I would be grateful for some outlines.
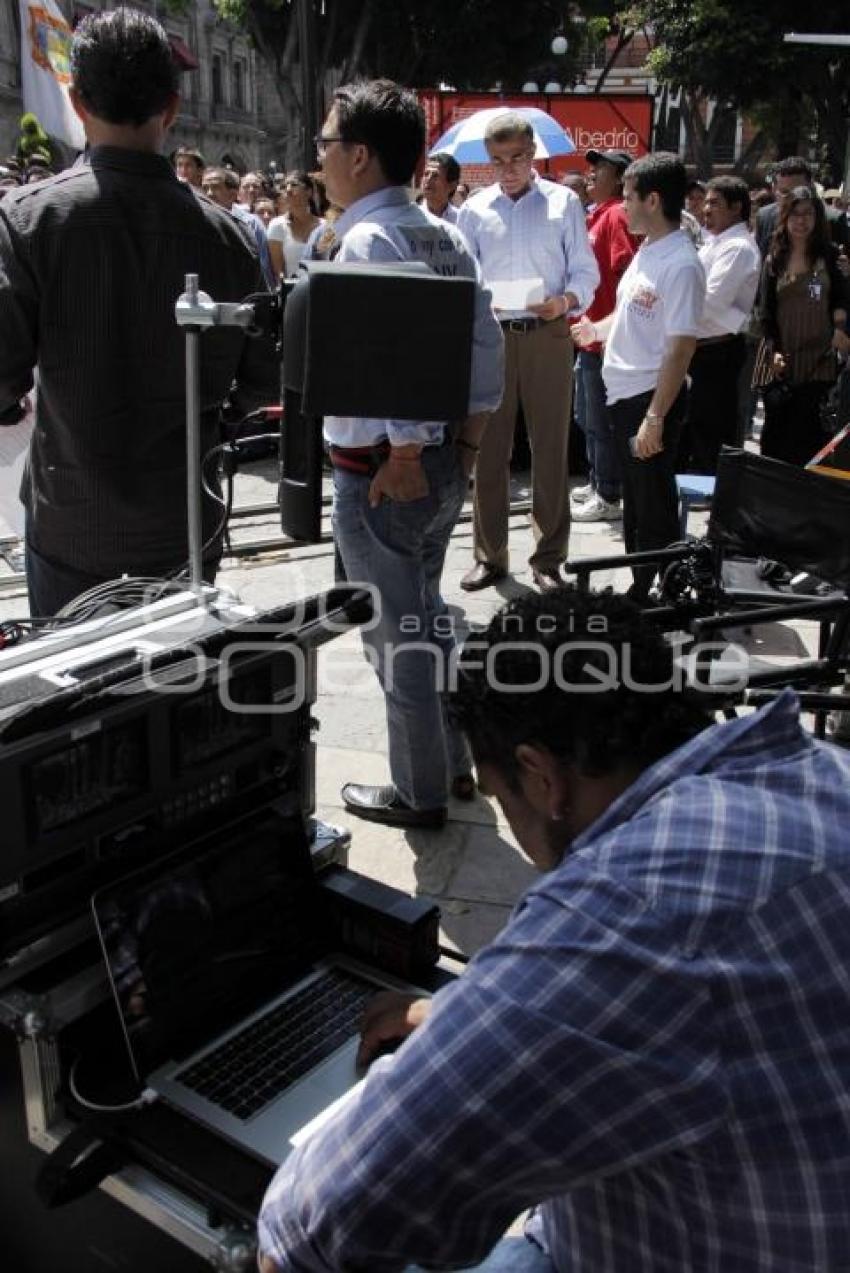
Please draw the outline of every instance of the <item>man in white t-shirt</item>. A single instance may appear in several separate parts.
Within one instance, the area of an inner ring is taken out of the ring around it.
[[[642,245],[620,281],[614,313],[594,323],[583,317],[573,328],[574,339],[581,348],[601,340],[605,346],[602,374],[623,478],[624,537],[628,553],[661,548],[679,538],[675,459],[686,402],[685,377],[696,346],[706,293],[705,273],[689,236],[679,228],[687,183],[685,166],[674,154],[656,153],[632,163],[624,175],[624,204],[631,233],[645,236]],[[634,582],[629,592],[638,601],[646,600],[656,571],[652,566],[633,568]]]

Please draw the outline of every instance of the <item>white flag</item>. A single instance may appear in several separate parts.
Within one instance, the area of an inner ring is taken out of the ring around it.
[[[78,149],[85,147],[85,137],[82,124],[73,110],[69,96],[72,31],[54,0],[20,0],[22,44],[21,68],[24,111],[34,113],[46,132]]]

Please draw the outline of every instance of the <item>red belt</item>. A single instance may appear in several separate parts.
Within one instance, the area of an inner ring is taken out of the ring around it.
[[[331,444],[329,452],[332,466],[338,468],[361,475],[372,476],[386,459],[390,450],[390,443],[385,440],[371,446],[359,447],[341,447]]]

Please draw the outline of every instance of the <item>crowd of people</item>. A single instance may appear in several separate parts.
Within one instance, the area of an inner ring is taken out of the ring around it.
[[[687,376],[687,392],[674,452],[676,472],[714,474],[721,445],[740,445],[752,431],[757,400],[763,398],[762,454],[803,465],[823,446],[822,406],[850,348],[847,321],[850,227],[842,191],[817,187],[808,161],[792,156],[773,165],[767,185],[751,186],[736,176],[687,180],[679,224],[696,248],[706,274],[705,306]],[[512,450],[517,412],[521,407],[534,459],[536,519],[541,541],[531,563],[538,580],[556,576],[566,542],[563,522],[618,521],[623,515],[623,473],[608,415],[602,369],[604,342],[579,340],[573,366],[573,349],[521,374],[514,353],[541,343],[514,339],[520,332],[515,321],[505,330],[510,362],[502,406],[489,425],[487,450],[479,457],[474,569],[465,587],[486,586],[504,576],[508,563],[503,476]],[[170,155],[178,179],[211,198],[252,230],[266,286],[297,274],[302,259],[326,257],[334,241],[332,227],[342,210],[328,200],[322,171],[240,172],[227,165],[208,166],[199,150],[181,147]],[[564,173],[559,183],[579,199],[600,278],[591,298],[574,307],[595,322],[613,311],[617,287],[642,239],[630,231],[623,205],[623,175],[633,158],[627,153],[588,151],[586,171]],[[432,154],[417,176],[415,197],[434,217],[465,228],[466,238],[476,238],[474,210],[484,188],[463,182],[461,167],[450,153]],[[0,200],[20,186],[46,180],[53,173],[48,139],[0,162]],[[584,436],[587,481],[566,495],[565,417],[574,421]],[[527,259],[507,262],[514,275],[539,270],[535,249]],[[584,240],[576,240],[564,256],[575,260]],[[483,267],[496,280],[506,262]],[[507,189],[496,159],[501,191]]]
[[[791,156],[775,163],[768,186],[751,186],[737,176],[687,181],[679,224],[695,246],[706,274],[705,305],[687,375],[687,392],[675,455],[676,472],[714,475],[721,445],[739,445],[752,434],[757,398],[763,399],[762,454],[803,465],[823,446],[822,404],[850,349],[846,329],[850,234],[843,195],[836,188],[818,192],[809,162]],[[508,563],[503,477],[512,451],[517,413],[521,407],[536,466],[535,498],[542,538],[531,564],[540,582],[564,559],[558,544],[567,540],[558,520],[617,522],[623,515],[623,474],[607,412],[602,369],[604,344],[596,339],[577,348],[574,365],[556,354],[549,363],[557,378],[539,369],[514,374],[514,350],[530,350],[533,342],[516,342],[517,324],[505,330],[510,364],[502,406],[490,424],[487,448],[478,461],[475,546],[476,563],[467,587],[483,586],[504,576]],[[230,168],[206,168],[198,151],[179,150],[173,157],[177,174],[253,226],[267,282],[295,275],[303,258],[325,256],[340,209],[328,203],[321,172],[294,171],[272,178],[259,171],[240,176]],[[588,151],[585,173],[567,172],[559,182],[579,198],[599,273],[597,288],[584,311],[593,322],[613,312],[619,282],[643,237],[630,231],[623,204],[623,176],[633,157],[626,152]],[[466,238],[474,237],[472,211],[462,206],[484,188],[462,182],[462,169],[451,154],[431,154],[418,180],[417,201],[439,219],[466,227]],[[565,491],[566,456],[550,454],[552,439],[566,439],[565,412],[584,435],[587,481],[571,491],[571,510],[558,509],[558,496]],[[526,262],[509,261],[514,275],[537,267],[534,251]],[[502,266],[487,267],[495,279]]]
[[[623,519],[627,549],[657,548],[678,537],[675,474],[683,461],[711,473],[721,443],[738,438],[740,376],[766,393],[764,452],[797,464],[806,461],[816,409],[847,346],[844,214],[824,206],[801,159],[777,165],[777,200],[753,213],[750,190],[734,176],[694,184],[678,155],[590,151],[587,180],[549,181],[534,169],[534,135],[523,115],[506,109],[484,133],[495,181],[458,198],[461,174],[451,156],[433,155],[423,170],[425,118],[413,91],[383,79],[338,86],[316,142],[321,175],[293,171],[271,190],[263,173],[236,174],[190,150],[164,153],[180,100],[168,35],[151,16],[124,8],[85,16],[73,34],[71,99],[87,133],[88,153],[73,169],[5,196],[0,207],[0,425],[20,419],[38,373],[34,431],[23,491],[31,613],[50,617],[82,590],[124,574],[157,579],[178,572],[186,556],[183,342],[172,313],[186,273],[197,273],[218,299],[237,301],[314,255],[345,264],[416,262],[473,284],[474,304],[468,410],[458,421],[325,417],[336,547],[347,579],[372,585],[379,604],[364,640],[387,703],[389,783],[343,787],[345,808],[382,825],[442,829],[450,798],[494,797],[541,878],[463,976],[432,999],[386,996],[366,1012],[361,1061],[403,1041],[286,1159],[267,1192],[258,1227],[263,1273],[466,1268],[513,1273],[669,1273],[720,1268],[726,1273],[827,1273],[846,1260],[848,1144],[848,764],[840,751],[803,733],[791,692],[758,713],[716,725],[710,700],[676,682],[673,649],[643,615],[653,570],[636,568],[629,597],[575,591],[562,578],[571,520]],[[474,562],[460,585],[470,593],[498,582],[508,570],[508,464],[520,405],[533,452],[531,589],[504,608],[458,658],[440,584],[447,547],[474,475]],[[280,372],[272,343],[231,328],[209,333],[201,371],[202,445],[215,445],[224,399],[243,412],[276,400]],[[567,447],[576,346],[576,413],[587,443],[589,482],[570,496]],[[213,581],[221,553],[217,491],[204,505],[204,575]],[[459,672],[451,694],[441,694],[433,654]],[[528,1239],[499,1237],[529,1207]]]
[[[481,188],[464,185],[460,164],[446,151],[426,158],[419,106],[354,102],[351,124],[340,123],[349,106],[339,94],[317,147],[318,168],[276,175],[207,164],[200,151],[185,147],[163,154],[171,116],[164,110],[152,115],[144,151],[120,146],[128,121],[104,121],[97,109],[109,92],[98,82],[88,95],[74,87],[71,98],[87,129],[88,148],[73,167],[53,180],[31,180],[48,158],[37,121],[29,120],[16,155],[6,165],[8,187],[26,181],[28,194],[7,193],[0,207],[1,333],[7,337],[0,373],[2,421],[19,419],[37,367],[41,370],[35,430],[24,485],[27,573],[33,615],[50,615],[84,588],[124,572],[173,574],[182,562],[176,389],[181,353],[175,331],[145,341],[149,357],[161,346],[160,376],[176,387],[167,442],[153,450],[151,431],[140,428],[123,451],[107,431],[116,411],[103,386],[125,401],[129,382],[94,336],[122,329],[121,299],[104,291],[103,305],[87,308],[77,332],[91,327],[92,342],[66,367],[62,332],[74,326],[63,309],[52,326],[44,317],[93,285],[80,276],[73,289],[44,289],[22,260],[43,260],[46,279],[62,243],[54,209],[67,206],[62,233],[73,233],[71,208],[111,189],[98,173],[153,168],[200,244],[211,235],[252,254],[231,276],[218,265],[200,271],[218,295],[228,293],[237,277],[271,289],[309,258],[346,261],[444,260],[445,272],[475,278],[478,289],[469,420],[451,425],[325,419],[325,442],[338,489],[334,517],[339,569],[375,584],[384,606],[382,640],[403,645],[402,616],[421,610],[417,632],[431,631],[443,605],[438,584],[446,549],[470,476],[473,480],[472,560],[460,587],[470,593],[498,584],[508,573],[510,465],[520,410],[531,449],[532,583],[543,592],[563,585],[571,522],[620,521],[629,552],[659,549],[679,538],[677,472],[715,473],[721,445],[742,443],[758,392],[764,397],[763,454],[805,465],[823,443],[822,406],[847,351],[847,220],[835,191],[822,201],[805,160],[785,157],[772,169],[773,198],[731,175],[696,181],[676,154],[589,150],[585,170],[554,181],[536,171],[533,127],[510,108],[490,121],[483,139],[494,181]],[[408,825],[441,825],[449,792],[475,795],[468,754],[441,727],[430,678],[411,653],[409,686],[386,683],[392,783],[376,790],[348,784],[345,803],[361,816]],[[275,356],[234,339],[230,359],[209,360],[216,389],[204,387],[209,442],[219,405],[228,397],[231,409],[277,394]],[[378,560],[354,540],[379,533],[370,521],[382,502],[422,514],[439,483],[428,471],[449,444],[460,457],[461,484]],[[117,189],[108,235],[156,238],[147,201],[125,215]],[[181,286],[160,266],[154,282],[140,260],[140,286],[160,320]],[[568,441],[573,417],[583,435],[588,480],[570,484]],[[365,522],[356,531],[345,489],[352,473],[368,478]],[[447,745],[433,754],[433,768],[410,760],[424,725]],[[655,572],[647,566],[634,568],[631,597],[648,602]],[[394,114],[405,118],[410,136],[385,148],[380,130]],[[221,537],[205,529],[205,571],[213,579],[221,553]],[[83,269],[93,240],[62,267]],[[141,474],[165,472],[160,489],[147,490]],[[88,390],[75,381],[88,373],[98,392],[84,410]],[[131,414],[141,419],[147,386],[132,399]],[[163,70],[159,100],[173,91]],[[411,541],[421,576],[410,575]]]
[[[655,550],[679,538],[677,472],[715,473],[722,444],[742,444],[759,392],[764,399],[763,454],[802,465],[823,445],[822,405],[847,352],[847,220],[834,191],[828,204],[817,194],[810,165],[793,156],[773,168],[773,198],[730,175],[695,181],[676,154],[589,150],[584,171],[549,180],[534,167],[535,133],[523,115],[509,109],[489,121],[484,142],[494,181],[480,189],[462,183],[463,171],[450,153],[425,154],[418,106],[356,107],[351,126],[339,123],[348,108],[338,95],[331,125],[317,137],[318,168],[276,175],[209,164],[198,150],[180,146],[166,160],[167,111],[129,167],[154,166],[184,220],[199,220],[195,234],[247,246],[259,268],[240,263],[244,293],[295,275],[306,258],[346,261],[444,260],[445,271],[475,278],[478,294],[469,421],[454,425],[325,419],[325,442],[338,489],[334,515],[338,567],[350,578],[373,581],[383,603],[382,641],[404,645],[402,616],[418,612],[417,632],[432,631],[443,604],[438,584],[446,549],[470,476],[473,480],[472,562],[460,585],[468,593],[491,587],[508,573],[510,465],[520,410],[531,449],[532,583],[543,592],[563,585],[571,522],[622,522],[627,551]],[[28,195],[7,194],[0,207],[0,257],[5,345],[0,412],[7,423],[20,417],[36,364],[41,374],[35,432],[24,484],[27,574],[33,616],[53,613],[84,588],[130,569],[139,574],[173,573],[186,556],[181,541],[176,380],[182,353],[174,331],[161,336],[163,375],[175,388],[168,442],[153,451],[150,431],[141,428],[114,462],[126,479],[111,470],[116,439],[99,435],[116,411],[100,391],[117,380],[106,346],[93,350],[96,331],[121,330],[121,299],[109,294],[81,320],[93,337],[72,369],[55,365],[46,335],[72,324],[63,310],[54,329],[43,318],[75,289],[42,292],[21,259],[52,261],[61,250],[54,206],[74,207],[102,165],[111,173],[128,166],[121,123],[103,122],[96,110],[106,91],[98,82],[88,99],[76,88],[71,96],[87,127],[88,150],[61,178],[32,181],[47,159],[37,121],[29,122],[5,181],[27,184]],[[405,686],[384,679],[378,648],[372,650],[387,697],[392,784],[381,788],[345,787],[345,803],[360,816],[407,825],[442,825],[448,793],[475,795],[468,754],[440,724],[432,680],[411,652]],[[278,395],[273,354],[264,367],[256,341],[239,353],[213,363],[217,383],[203,404],[210,427],[225,396],[232,409]],[[380,502],[428,515],[377,559],[363,549],[363,535],[390,537],[370,523]],[[460,487],[428,506],[439,480],[427,472],[449,444],[462,458]],[[112,213],[115,241],[156,233],[143,202],[129,220],[119,199]],[[588,480],[571,486],[568,443],[572,418],[583,434]],[[410,136],[381,163],[381,128],[394,112],[406,118]],[[345,490],[351,473],[368,478],[365,522],[357,528]],[[655,571],[645,566],[633,569],[632,598],[649,601]],[[234,286],[220,260],[200,272],[220,296]],[[221,538],[205,527],[205,571],[213,579],[221,553]],[[415,743],[424,729],[445,742],[428,767]],[[87,373],[100,392],[84,412],[87,390],[74,391],[75,377]],[[171,300],[181,286],[160,267],[156,281]],[[165,471],[162,488],[148,492],[140,475]],[[370,235],[350,211],[366,198]],[[152,329],[163,297],[148,285]],[[132,413],[140,419],[147,386],[133,398]],[[411,541],[421,576],[410,574]],[[74,257],[82,270],[91,244]]]

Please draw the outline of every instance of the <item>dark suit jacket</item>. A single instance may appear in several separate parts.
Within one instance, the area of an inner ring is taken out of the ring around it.
[[[0,206],[0,418],[31,389],[35,365],[39,376],[36,422],[22,495],[28,511],[28,535],[35,551],[52,561],[104,579],[127,573],[160,575],[186,561],[185,335],[175,322],[174,307],[188,273],[198,273],[201,287],[217,301],[236,301],[264,287],[252,234],[225,211],[177,180],[164,156],[110,147],[95,147],[88,162],[8,196]],[[278,399],[280,371],[270,342],[248,340],[240,329],[213,329],[201,339],[202,445],[205,451],[219,440],[218,412],[235,379],[238,408],[248,410]],[[214,538],[220,510],[212,499],[204,497],[204,541],[214,536],[207,557],[221,555]]]

